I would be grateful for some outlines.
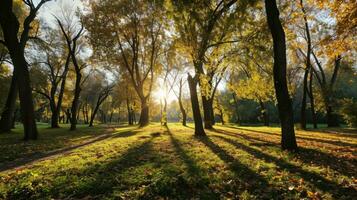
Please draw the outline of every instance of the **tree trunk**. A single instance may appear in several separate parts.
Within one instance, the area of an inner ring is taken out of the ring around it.
[[[182,116],[182,125],[185,126],[186,126],[186,123],[187,115],[182,102],[182,89],[183,83],[182,85],[182,80],[181,78],[179,85],[179,90],[178,101],[180,109]]]
[[[66,122],[64,123],[68,124],[71,120],[71,114],[70,109],[67,108],[65,112],[66,116]]]
[[[212,121],[212,112],[213,114],[212,104],[210,103],[210,99],[204,96],[202,96],[202,102],[204,114],[204,128],[207,129],[211,129],[213,128]]]
[[[148,125],[149,121],[149,108],[147,102],[147,97],[143,97],[145,98],[141,98],[141,112],[139,122],[140,127],[144,127],[144,126]]]
[[[306,68],[304,73],[303,86],[302,101],[301,106],[300,127],[302,130],[306,130],[306,112],[307,96],[307,92],[308,76],[309,72],[308,68]]]
[[[51,127],[54,128],[59,128],[59,122],[60,110],[61,110],[64,93],[65,90],[66,80],[69,68],[70,54],[68,54],[66,60],[64,71],[62,74],[62,79],[60,88],[57,103],[57,105],[55,105],[56,109],[55,110],[52,114]],[[52,98],[55,99],[54,95]]]
[[[11,121],[12,125],[11,124],[12,128],[15,128],[16,122],[16,116],[18,111],[19,110],[15,108],[15,110],[13,116],[12,123]]]
[[[30,75],[28,69],[27,63],[24,57],[24,52],[18,49],[14,51],[10,51],[10,53],[14,66],[18,69],[14,72],[17,72],[17,80],[19,88],[19,92],[20,104],[22,120],[24,127],[24,140],[36,140],[38,136],[38,133],[36,125],[35,117],[33,100],[32,95],[32,90],[30,86]]]
[[[94,109],[90,119],[89,126],[90,127],[94,126],[93,125],[94,120],[96,115],[99,108],[99,106],[96,106],[95,109]]]
[[[129,125],[133,125],[132,111],[131,110],[130,105],[128,97],[126,100],[127,104],[127,109],[128,119],[128,123]]]
[[[206,136],[206,134],[203,128],[201,113],[200,112],[198,99],[197,92],[197,80],[195,80],[189,73],[188,77],[188,81],[191,99],[192,108],[195,126],[195,135],[200,136]]]
[[[317,129],[318,128],[317,123],[317,117],[315,109],[314,97],[313,90],[313,72],[311,69],[310,74],[309,87],[309,91],[308,95],[309,93],[310,102],[310,106],[312,117],[313,125],[314,129]]]
[[[283,150],[297,150],[297,146],[294,129],[292,102],[290,98],[287,85],[286,74],[286,51],[285,34],[279,18],[279,12],[275,0],[265,0],[265,5],[268,25],[272,35],[273,40],[274,62],[273,71],[274,83],[276,95],[278,106],[279,115],[281,123],[282,131],[281,146]]]
[[[267,110],[263,101],[261,100],[259,100],[259,103],[261,108],[261,112],[263,120],[264,126],[269,126],[269,116]]]
[[[186,126],[187,115],[183,105],[182,103],[182,99],[180,97],[179,100],[179,105],[182,116],[182,125],[185,126]]]
[[[59,117],[59,113],[58,109],[56,109],[52,111],[51,120],[51,128],[59,128],[59,122],[58,124]]]
[[[327,109],[326,107],[327,117],[327,123],[328,127],[339,127],[338,115],[334,112],[333,107],[334,101],[334,84],[336,83],[338,72],[340,67],[340,63],[341,57],[340,55],[335,58],[335,62],[334,71],[331,78],[330,82],[328,95],[326,98],[325,102]]]
[[[165,97],[164,101],[163,114],[163,118],[162,116],[163,120],[162,118],[163,124],[163,126],[167,126],[167,101]]]
[[[232,95],[233,96],[234,104],[235,112],[236,116],[236,120],[235,123],[239,125],[240,123],[239,112],[239,108],[238,101],[234,92]]]
[[[111,110],[111,112],[109,121],[110,125],[112,122],[113,112],[115,111]]]
[[[35,119],[34,107],[33,102],[31,85],[29,72],[28,67],[26,60],[24,56],[24,50],[28,39],[28,35],[31,23],[36,15],[37,10],[31,10],[32,15],[27,17],[24,24],[24,29],[21,35],[20,42],[18,38],[20,26],[19,22],[16,16],[12,11],[13,6],[13,2],[9,0],[5,1],[2,1],[0,9],[0,23],[2,28],[3,36],[5,43],[10,55],[13,65],[16,70],[14,70],[16,74],[17,82],[19,93],[20,105],[22,120],[24,127],[24,140],[33,140],[37,139],[38,134]]]
[[[209,101],[210,105],[211,117],[212,126],[215,125],[215,115],[213,107],[213,97],[209,99],[211,100]]]
[[[8,95],[5,106],[2,113],[0,123],[0,133],[3,132],[9,132],[13,127],[13,121],[15,113],[17,94],[18,94],[17,79],[15,75],[15,73],[13,73],[11,84],[10,86]]]
[[[71,131],[76,130],[77,120],[77,113],[79,104],[79,100],[81,89],[81,80],[82,76],[80,72],[76,72],[76,77],[75,88],[74,97],[72,102],[71,111],[71,125],[70,129]]]
[[[338,116],[336,113],[334,113],[332,106],[328,105],[326,109],[326,111],[327,123],[328,127],[339,127]]]
[[[221,108],[220,110],[220,116],[222,125],[225,125],[224,116],[224,114]]]

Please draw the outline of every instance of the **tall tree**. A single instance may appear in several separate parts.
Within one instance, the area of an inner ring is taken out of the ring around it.
[[[86,23],[91,36],[91,41],[95,51],[101,54],[103,58],[107,59],[109,57],[117,63],[120,59],[120,67],[124,68],[128,74],[141,103],[140,126],[146,126],[149,122],[149,103],[155,76],[158,66],[158,59],[162,44],[161,44],[164,37],[163,24],[163,9],[160,9],[160,2],[139,0],[131,1],[127,0],[115,1],[107,1],[93,2],[91,5],[92,13],[86,17]],[[109,21],[112,23],[107,23]]]
[[[44,87],[36,88],[35,87],[35,91],[41,94],[48,99],[50,105],[51,115],[51,128],[59,128],[59,117],[64,95],[66,83],[67,75],[69,70],[70,62],[70,53],[67,49],[65,45],[61,40],[57,40],[62,37],[58,33],[59,30],[50,30],[46,33],[46,43],[41,43],[40,50],[46,51],[46,60],[38,62],[46,67],[42,69],[47,72],[47,77],[50,87],[48,91]],[[58,48],[61,46],[65,46],[64,48]]]
[[[235,17],[235,9],[231,10],[230,9],[236,2],[236,0],[223,0],[219,1],[194,1],[190,2],[176,1],[172,1],[174,8],[174,18],[176,22],[176,28],[180,35],[180,39],[185,49],[187,50],[194,67],[195,73],[192,78],[188,77],[192,102],[192,108],[194,115],[194,121],[202,121],[200,113],[199,106],[194,106],[198,100],[194,99],[197,94],[195,90],[197,83],[202,87],[209,87],[208,85],[204,85],[205,82],[209,81],[205,73],[204,66],[206,55],[210,48],[219,46],[226,43],[235,42],[230,40],[231,33],[229,34],[234,21],[232,21]],[[204,115],[205,128],[212,128],[212,118],[213,108],[209,98],[204,92],[201,92]],[[194,132],[204,135],[204,130],[199,127],[197,127]]]
[[[300,5],[303,15],[304,23],[305,29],[304,27],[306,38],[305,36],[307,46],[305,70],[303,80],[303,92],[301,108],[301,119],[300,124],[302,129],[306,129],[306,106],[307,102],[308,86],[308,79],[309,73],[313,73],[311,71],[311,54],[312,48],[310,32],[309,24],[308,22],[307,15],[303,2],[303,0],[300,0]],[[310,95],[309,96],[313,98],[313,92],[309,90]],[[312,88],[309,89],[312,90]]]
[[[280,20],[279,15],[279,11],[275,0],[265,0],[265,6],[267,18],[268,25],[273,39],[274,61],[273,72],[275,91],[278,104],[279,118],[280,116],[282,135],[281,142],[281,146],[283,150],[288,150],[292,151],[297,150],[297,146],[294,129],[292,102],[288,90],[286,76],[286,68],[287,64],[286,57],[286,50],[285,33]]]
[[[32,95],[32,91],[30,81],[30,77],[27,63],[25,57],[25,48],[28,41],[31,37],[30,32],[32,28],[31,24],[35,19],[38,11],[42,5],[51,0],[42,0],[35,6],[31,0],[26,0],[22,1],[29,7],[29,14],[25,19],[23,23],[22,29],[20,29],[20,24],[18,18],[13,11],[13,0],[5,0],[0,3],[0,23],[2,28],[4,39],[1,43],[3,43],[7,48],[9,52],[12,62],[14,66],[18,85],[20,101],[21,112],[24,129],[24,139],[27,140],[33,139],[37,139],[38,133],[35,120],[34,107]]]
[[[82,79],[82,73],[83,69],[87,67],[86,63],[80,64],[78,58],[78,49],[77,44],[78,40],[83,34],[83,32],[84,28],[82,23],[80,24],[81,26],[79,30],[76,34],[71,33],[71,31],[66,30],[64,26],[58,18],[57,20],[59,26],[60,26],[62,33],[65,38],[70,56],[72,62],[74,67],[76,76],[75,80],[75,84],[74,95],[71,107],[71,118],[70,116],[71,125],[70,130],[76,130],[77,120],[77,114],[79,107],[79,100],[81,91]]]

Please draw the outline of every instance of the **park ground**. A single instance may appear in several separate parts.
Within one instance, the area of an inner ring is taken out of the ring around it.
[[[280,151],[280,131],[278,127],[255,127],[230,125],[216,126],[214,130],[207,131],[208,137],[194,137],[192,124],[186,127],[169,123],[167,128],[154,123],[144,128],[133,126],[99,126],[92,128],[81,126],[74,132],[70,132],[67,127],[56,129],[50,129],[40,124],[40,135],[37,141],[25,142],[21,140],[22,136],[20,127],[11,133],[0,135],[0,199],[357,199],[357,131],[350,129],[320,129],[316,131],[297,131],[297,139],[300,150],[296,153]]]

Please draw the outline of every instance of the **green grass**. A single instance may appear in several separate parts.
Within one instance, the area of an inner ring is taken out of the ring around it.
[[[155,124],[141,129],[134,127],[116,127],[100,126],[93,128],[81,127],[73,133],[64,129],[50,129],[40,126],[40,137],[38,141],[25,143],[21,141],[21,129],[16,129],[13,133],[0,135],[1,152],[0,157],[0,199],[199,199],[352,199],[357,196],[356,184],[357,166],[356,154],[357,146],[357,136],[354,129],[323,129],[317,131],[297,131],[297,135],[300,151],[295,154],[280,151],[280,131],[278,127],[240,127],[232,125],[216,126],[215,130],[207,131],[208,137],[194,137],[192,124],[187,127],[169,123],[168,128]]]

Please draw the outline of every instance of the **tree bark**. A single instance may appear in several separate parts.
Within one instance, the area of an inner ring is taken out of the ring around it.
[[[259,100],[259,103],[261,108],[261,112],[263,120],[264,126],[269,126],[269,116],[265,105],[263,101],[261,100]]]
[[[205,96],[202,96],[202,102],[204,114],[204,128],[207,129],[211,129],[213,128],[212,117],[213,109],[212,107],[212,103],[211,103],[209,98]]]
[[[306,130],[306,112],[307,96],[307,92],[308,76],[309,72],[308,68],[306,68],[304,74],[303,83],[302,100],[301,104],[300,123],[300,127],[302,130]]]
[[[313,72],[311,69],[310,73],[309,82],[309,93],[308,91],[310,102],[310,107],[312,116],[312,120],[314,129],[317,129],[318,128],[317,123],[317,117],[315,109],[314,97],[313,90]]]
[[[76,71],[76,77],[75,86],[74,97],[72,102],[71,111],[71,121],[70,119],[71,125],[70,129],[71,131],[76,130],[77,120],[77,113],[79,104],[79,100],[81,89],[81,78],[82,76],[80,72],[78,74]]]
[[[338,115],[334,112],[333,108],[334,102],[335,101],[333,92],[334,88],[334,84],[336,83],[338,72],[340,67],[340,63],[341,57],[340,55],[335,58],[334,67],[334,71],[331,78],[329,88],[329,97],[328,95],[325,99],[326,104],[327,120],[328,127],[339,127]]]
[[[38,10],[45,1],[41,1],[37,6],[31,5],[31,9],[29,13],[24,22],[23,29],[20,40],[18,38],[20,26],[19,22],[16,16],[12,11],[13,5],[13,1],[9,0],[1,1],[0,12],[0,23],[2,28],[5,44],[9,52],[12,62],[14,66],[15,70],[19,92],[20,105],[22,120],[24,127],[24,140],[33,140],[37,139],[38,133],[36,125],[32,93],[29,70],[28,69],[28,65],[24,56],[25,48],[27,42],[29,38],[29,32],[31,27],[31,23],[34,19]]]
[[[144,127],[144,126],[148,125],[149,121],[149,109],[147,101],[147,97],[143,97],[145,98],[141,98],[141,112],[139,121],[140,127]]]
[[[127,106],[127,111],[128,119],[128,123],[129,125],[133,125],[133,120],[132,113],[129,101],[129,100],[128,96],[126,100]]]
[[[184,108],[182,101],[182,91],[183,83],[182,85],[182,80],[181,78],[179,85],[179,90],[178,101],[180,109],[182,116],[182,125],[185,126],[186,126],[186,120],[187,116],[186,111]]]
[[[65,64],[64,70],[62,74],[62,79],[58,97],[57,104],[55,104],[55,109],[52,113],[51,126],[53,128],[59,128],[59,120],[60,112],[62,105],[62,104],[65,88],[67,76],[69,69],[70,57],[70,53],[68,53]],[[55,99],[55,95],[51,98]],[[57,90],[57,87],[56,88]]]
[[[310,61],[311,55],[311,41],[310,32],[307,19],[306,12],[303,4],[303,0],[300,0],[300,4],[302,11],[304,15],[303,16],[305,27],[306,36],[307,40],[307,48],[306,63],[306,67],[304,75],[303,84],[303,93],[301,109],[301,121],[300,123],[301,129],[305,130],[306,128],[306,109],[307,99],[308,81],[308,75],[310,70],[311,72],[311,59]]]
[[[273,39],[274,62],[273,71],[274,83],[276,95],[278,106],[279,115],[281,123],[282,136],[281,141],[281,146],[283,150],[288,150],[292,151],[297,150],[297,146],[294,129],[293,115],[292,102],[290,98],[287,85],[286,74],[286,67],[287,63],[286,58],[286,51],[285,34],[279,18],[279,11],[276,4],[276,0],[265,0],[265,5],[268,25]]]
[[[12,77],[11,84],[10,86],[8,95],[5,106],[2,113],[0,123],[0,133],[5,132],[9,132],[13,127],[13,121],[15,113],[16,103],[17,96],[18,92],[17,79],[14,72]]]
[[[195,126],[195,135],[198,136],[206,136],[206,134],[203,127],[201,114],[200,112],[198,99],[197,92],[197,81],[195,76],[195,80],[189,73],[188,75],[188,81],[191,99],[192,108]]]
[[[239,108],[238,101],[236,97],[235,93],[232,93],[233,98],[234,102],[235,113],[236,115],[236,119],[235,123],[239,125],[240,123],[239,112]]]

